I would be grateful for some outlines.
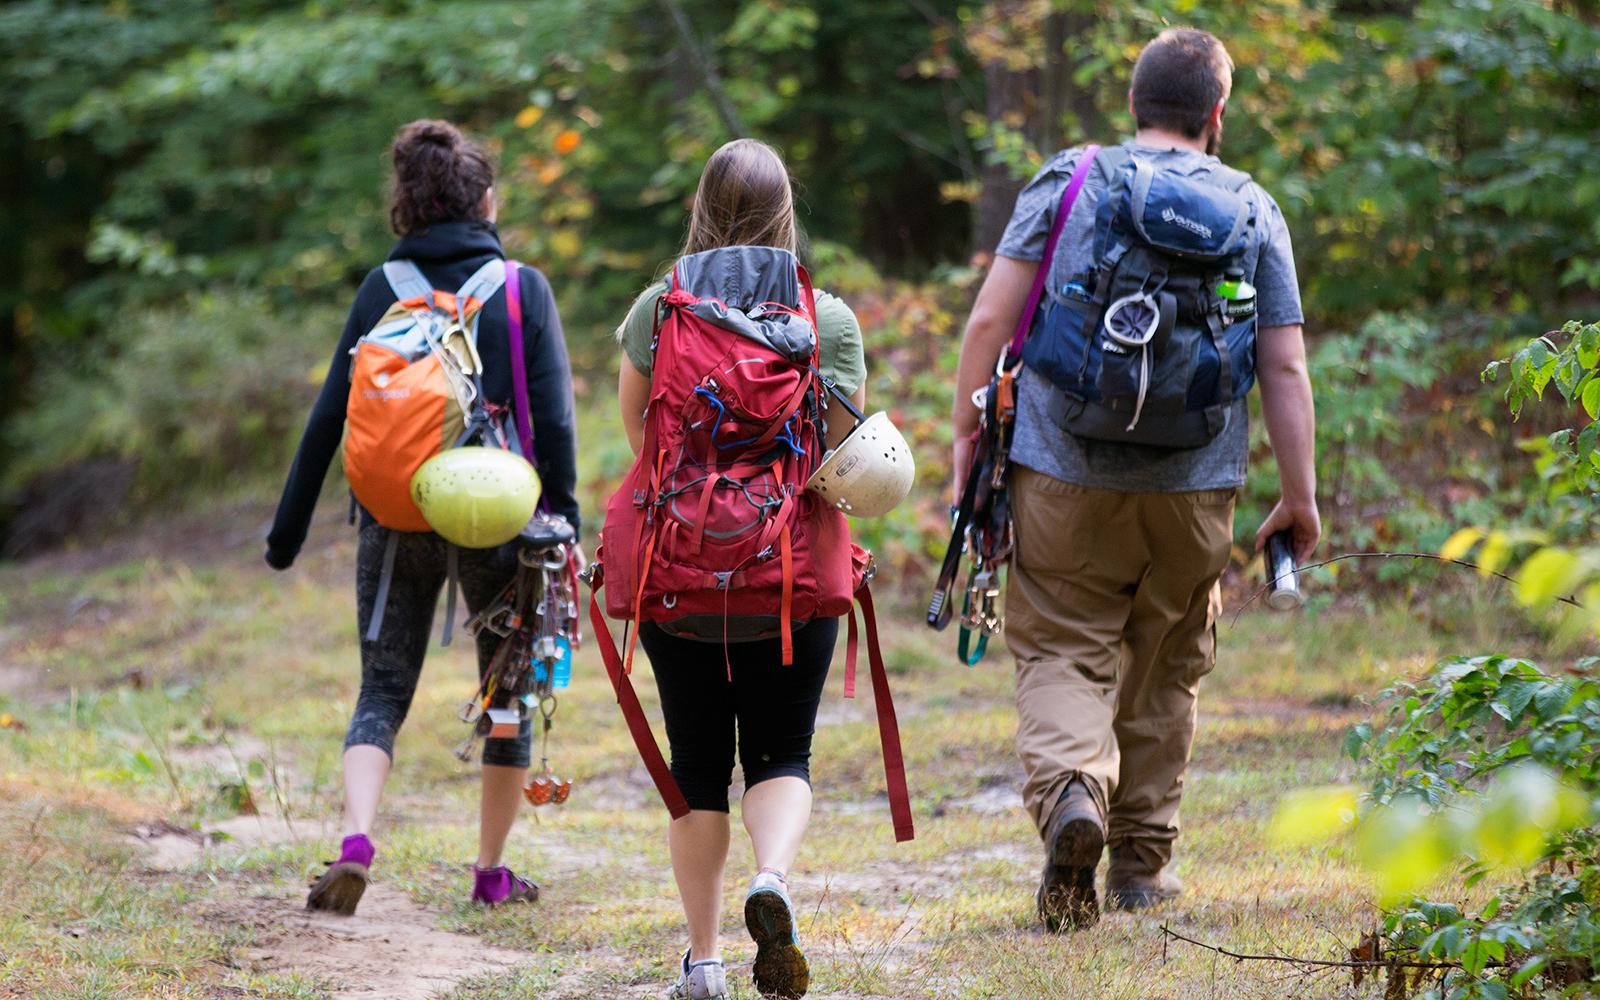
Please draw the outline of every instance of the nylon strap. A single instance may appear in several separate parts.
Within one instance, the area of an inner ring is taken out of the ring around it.
[[[858,648],[858,630],[856,609],[853,602],[847,620],[847,637],[845,667],[844,696],[848,699],[854,698],[856,691],[856,672]]]
[[[367,641],[376,642],[379,637],[393,576],[398,543],[398,533],[391,529],[384,529],[388,532],[384,553],[378,588],[366,636]]]
[[[904,758],[895,710],[879,643],[874,607],[869,587],[864,585],[857,595],[861,608],[867,637],[868,657],[870,666],[884,762],[886,786],[896,841],[902,842],[914,839],[914,826],[906,777]]]
[[[527,380],[526,359],[520,285],[519,262],[506,259],[503,263],[508,315],[508,335],[512,358],[512,373],[515,428],[524,459],[537,467],[531,423],[531,412]],[[541,490],[541,507],[545,507],[545,499]]]
[[[690,810],[662,755],[634,689],[626,673],[598,600],[601,584],[597,576],[591,591],[589,615],[601,655],[626,723],[640,756],[672,818],[677,819],[687,815]]]
[[[413,261],[401,259],[386,261],[382,266],[383,272],[398,302],[416,298],[421,298],[431,303],[434,289]]]
[[[936,630],[942,630],[947,627],[954,610],[952,599],[953,587],[959,572],[960,560],[964,550],[966,533],[971,523],[979,484],[987,459],[987,450],[984,436],[980,433],[974,442],[971,462],[949,541],[926,616],[927,624]]]
[[[468,300],[477,300],[480,309],[500,289],[506,280],[507,270],[501,260],[490,260],[472,274],[456,293],[457,320],[461,328],[475,341],[476,324],[469,325],[466,310]]]
[[[782,661],[782,666],[792,666],[794,661],[792,610],[793,605],[794,573],[791,534],[786,528],[781,531],[779,541],[782,581],[780,611],[780,626]]]
[[[970,643],[971,630],[964,625],[959,628],[958,639],[958,657],[969,667],[976,666],[982,659],[986,653],[988,638],[987,632],[980,634],[975,650],[971,648]]]
[[[1020,357],[1023,345],[1030,330],[1046,284],[1057,245],[1066,220],[1088,176],[1101,147],[1095,143],[1086,146],[1063,193],[1023,311],[1020,315],[1008,349],[1008,358],[1014,360]]]
[[[447,584],[445,616],[441,646],[450,646],[454,628],[457,601],[458,579],[458,548],[453,544],[446,541]]]

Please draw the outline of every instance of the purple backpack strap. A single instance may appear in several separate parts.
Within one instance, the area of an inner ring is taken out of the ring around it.
[[[508,315],[509,344],[511,353],[514,396],[514,424],[522,454],[530,463],[536,465],[533,442],[528,389],[519,268],[519,262],[507,258],[505,264],[505,286]]]
[[[1068,216],[1101,148],[1094,143],[1086,146],[1062,195],[1025,307],[1020,316],[1008,350],[1008,366],[1019,358],[1025,340],[1031,328],[1051,267],[1056,247]]]

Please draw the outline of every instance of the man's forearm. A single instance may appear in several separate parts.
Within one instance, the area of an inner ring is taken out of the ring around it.
[[[1316,498],[1315,437],[1315,417],[1313,393],[1309,378],[1300,327],[1270,328],[1262,331],[1260,345],[1262,414],[1277,462],[1283,498],[1289,504],[1299,506],[1315,504]]]
[[[976,300],[964,334],[959,358],[952,412],[952,426],[958,441],[971,434],[978,425],[978,411],[971,403],[972,393],[987,384],[1024,307],[1037,266],[1035,262],[1017,260],[1001,256],[996,258]]]

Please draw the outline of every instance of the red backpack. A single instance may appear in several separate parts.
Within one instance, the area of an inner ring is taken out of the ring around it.
[[[592,579],[591,617],[606,666],[636,744],[674,818],[687,812],[629,682],[639,623],[653,621],[669,632],[725,644],[731,641],[779,637],[785,666],[792,664],[792,630],[814,618],[849,616],[845,694],[853,698],[857,635],[852,596],[859,597],[868,630],[868,650],[896,839],[911,839],[912,825],[897,726],[878,644],[870,594],[871,556],[852,543],[845,516],[804,487],[823,455],[822,418],[831,386],[819,373],[815,297],[807,274],[788,251],[763,247],[730,247],[687,256],[676,264],[657,312],[651,387],[640,454],[608,504]],[[598,602],[604,584],[606,613],[629,623],[625,655],[610,639]]]

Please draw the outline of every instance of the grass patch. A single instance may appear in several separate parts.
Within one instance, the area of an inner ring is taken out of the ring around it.
[[[239,897],[292,901],[334,848],[342,736],[359,682],[351,587],[352,539],[329,519],[290,575],[261,569],[253,542],[186,554],[147,554],[102,566],[0,568],[1,708],[27,728],[0,730],[0,868],[23,874],[0,901],[0,988],[25,996],[326,996],[328,981],[292,968],[260,968],[247,959],[262,927],[225,918]],[[1108,915],[1094,930],[1055,939],[1038,931],[1032,913],[1040,849],[1013,790],[1020,784],[1009,660],[1001,650],[975,670],[955,663],[952,638],[915,627],[916,609],[884,613],[919,827],[917,841],[895,846],[889,829],[868,680],[855,703],[842,700],[840,676],[830,682],[816,747],[817,812],[793,882],[818,996],[1166,997],[1282,995],[1274,974],[1161,943],[1160,923],[1240,947],[1333,957],[1372,923],[1370,892],[1356,872],[1324,851],[1287,851],[1264,841],[1265,820],[1285,790],[1351,776],[1338,750],[1344,729],[1368,714],[1367,698],[1398,675],[1418,673],[1445,649],[1495,641],[1496,614],[1470,614],[1471,635],[1446,636],[1401,601],[1371,609],[1282,617],[1254,609],[1220,630],[1221,658],[1205,684],[1176,865],[1188,892],[1154,916]],[[475,848],[476,773],[449,754],[465,733],[454,712],[474,684],[469,642],[432,652],[402,737],[379,831],[379,875],[440,927],[523,953],[520,963],[439,987],[451,997],[661,996],[685,939],[665,846],[665,817],[636,759],[591,643],[584,648],[557,716],[552,761],[576,782],[570,805],[521,822],[508,861],[545,885],[538,907],[483,911],[468,905],[466,864]],[[176,872],[152,873],[128,836],[135,827],[156,823],[228,835]],[[725,950],[740,996],[751,997],[740,903],[752,857],[736,835],[726,893]],[[1328,978],[1294,986],[1301,997],[1351,997],[1349,984]],[[653,682],[639,671],[640,694],[655,716]]]

